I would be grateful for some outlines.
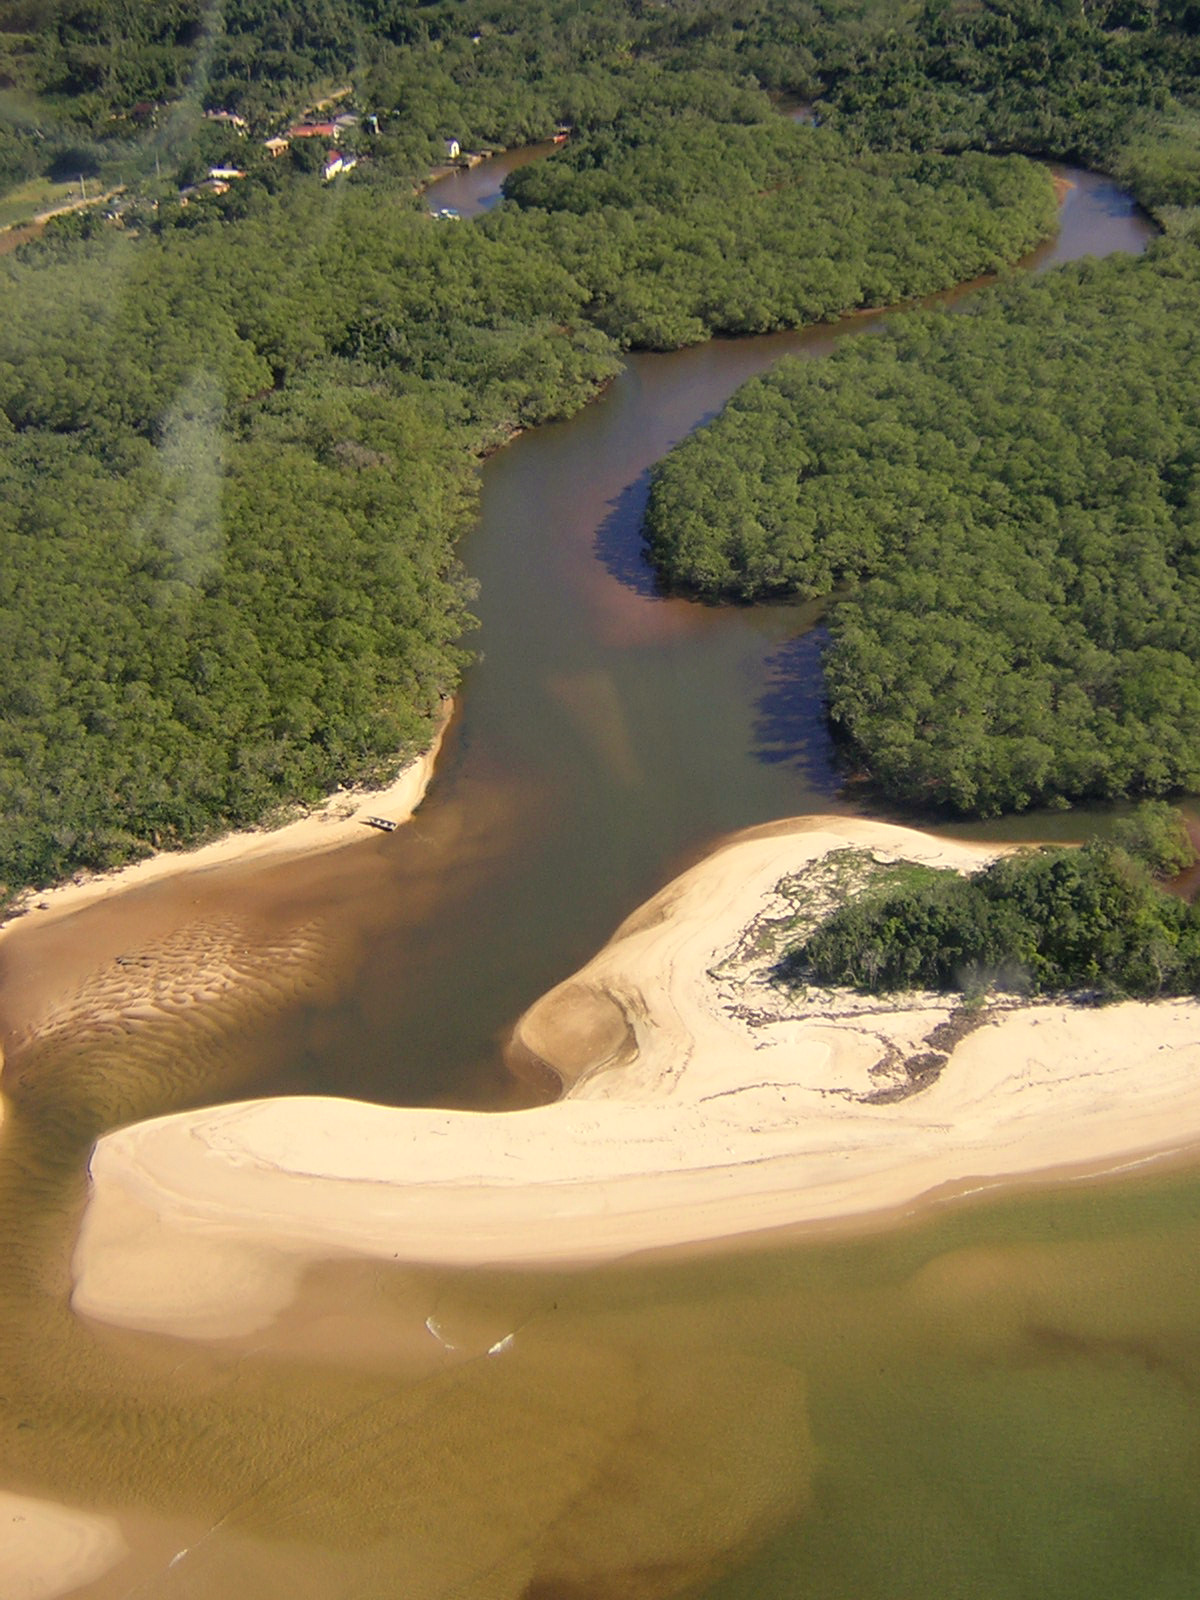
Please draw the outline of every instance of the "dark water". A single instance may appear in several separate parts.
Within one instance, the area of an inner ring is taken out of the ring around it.
[[[480,583],[476,664],[465,683],[461,717],[415,830],[361,851],[383,926],[367,943],[353,992],[376,997],[364,1027],[354,1025],[360,997],[342,1008],[336,1058],[307,1056],[304,1085],[393,1100],[490,1097],[507,1089],[494,1042],[533,999],[589,956],[629,911],[722,834],[775,818],[843,807],[820,699],[820,634],[813,607],[712,608],[660,597],[642,558],[640,527],[651,464],[718,408],[741,383],[786,352],[819,359],[841,338],[862,336],[885,319],[862,317],[801,333],[710,343],[669,355],[636,355],[603,398],[572,419],[522,437],[484,467],[480,526],[463,546],[463,562]],[[1106,180],[1072,171],[1060,238],[1036,254],[1035,269],[1084,251],[1139,250],[1152,232],[1144,216]],[[1073,837],[1094,825],[1094,816],[1073,813],[1021,819],[1030,837]],[[420,909],[415,928],[402,913],[414,893]],[[332,892],[343,895],[346,864],[339,860]]]
[[[586,958],[636,904],[725,832],[840,803],[819,701],[819,617],[795,606],[716,610],[658,597],[640,560],[640,522],[650,464],[785,350],[817,357],[878,319],[854,319],[838,327],[635,358],[604,398],[571,421],[520,439],[484,467],[482,517],[462,556],[480,582],[478,652],[430,796],[410,828],[303,864],[213,872],[141,892],[6,947],[0,1001],[11,1020],[50,972],[79,971],[78,1024],[33,1042],[7,1035],[10,1112],[0,1149],[0,1419],[8,1487],[118,1512],[134,1556],[92,1596],[462,1597],[466,1600],[646,1600],[674,1595],[759,1596],[1179,1597],[1196,1593],[1200,1422],[1200,1186],[1186,1173],[973,1205],[875,1239],[713,1255],[576,1274],[437,1273],[334,1266],[311,1275],[296,1308],[260,1338],[213,1349],[82,1325],[66,1309],[69,1257],[88,1143],[107,1126],[191,1103],[293,1089],[493,1107],[529,1096],[505,1077],[499,1047],[519,1011]],[[190,972],[235,956],[242,982],[199,1007],[104,1022],[103,971],[142,948]],[[1073,173],[1060,239],[1033,263],[1144,245],[1150,227],[1106,181]],[[475,169],[473,197],[438,204],[484,205],[495,174]],[[484,1353],[509,1332],[516,1340],[502,1361]],[[1062,830],[1062,819],[1033,818],[1036,837]],[[455,1352],[431,1338],[432,1316]]]
[[[503,182],[509,173],[544,157],[554,150],[553,142],[545,141],[503,152],[471,168],[457,168],[431,184],[426,191],[427,202],[431,210],[456,210],[461,218],[468,219],[491,209],[500,202]]]

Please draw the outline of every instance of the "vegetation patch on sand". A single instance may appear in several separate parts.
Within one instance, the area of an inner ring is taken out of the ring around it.
[[[587,1261],[780,1226],[876,1214],[969,1181],[973,1186],[1072,1164],[1106,1165],[1177,1147],[1200,1135],[1200,1010],[1193,999],[1096,1007],[1006,998],[989,1005],[978,1027],[955,996],[919,992],[887,997],[811,989],[801,1000],[777,980],[776,924],[794,916],[810,866],[817,908],[857,856],[873,871],[910,859],[920,867],[976,868],[990,852],[856,819],[817,818],[745,836],[718,850],[636,913],[586,967],[538,1001],[517,1027],[518,1037],[571,1086],[555,1104],[502,1115],[391,1109],[323,1098],[262,1101],[147,1121],[102,1137],[91,1160],[92,1190],[75,1264],[77,1310],[134,1326],[216,1334],[255,1327],[289,1299],[305,1262],[349,1255],[452,1264]],[[586,1026],[593,1002],[600,1026]]]
[[[823,912],[818,921],[796,929],[776,972],[789,985],[808,979],[874,993],[920,988],[961,994],[975,1003],[992,990],[1020,995],[1065,994],[1089,1003],[1196,993],[1200,988],[1200,908],[1158,887],[1152,872],[1177,873],[1194,860],[1195,852],[1181,816],[1162,803],[1147,803],[1124,822],[1115,841],[1093,839],[1079,850],[1050,847],[1013,853],[970,874],[930,869],[866,873]]]

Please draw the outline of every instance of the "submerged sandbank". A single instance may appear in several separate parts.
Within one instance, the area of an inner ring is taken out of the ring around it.
[[[150,1021],[191,1015],[211,1046],[213,1033],[252,1020],[257,1010],[294,1001],[301,991],[313,995],[332,980],[329,940],[309,917],[266,932],[227,904],[227,870],[296,863],[372,837],[366,817],[381,816],[399,825],[410,819],[424,798],[453,715],[453,702],[445,701],[430,748],[380,788],[343,790],[306,815],[277,828],[241,831],[191,851],[162,852],[113,872],[79,877],[54,889],[25,891],[0,927],[4,977],[0,1008],[0,1127],[6,1118],[6,1068],[20,1079],[31,1048],[42,1053],[57,1039],[115,1038]],[[153,1110],[170,1109],[171,1095],[153,1100]],[[122,1105],[125,1120],[138,1114],[136,1102]],[[224,1098],[236,1093],[237,1083],[225,1082]]]
[[[1054,1004],[999,1008],[955,1046],[941,1076],[917,1094],[880,1096],[895,1063],[919,1051],[952,1007],[942,996],[906,996],[894,1004],[823,994],[798,1007],[772,987],[751,924],[781,907],[776,884],[845,847],[968,870],[994,852],[898,828],[846,818],[809,818],[756,831],[726,845],[641,907],[588,966],[533,1006],[517,1027],[518,1044],[551,1065],[569,1087],[555,1105],[502,1114],[393,1109],[320,1098],[257,1101],[141,1123],[102,1138],[92,1160],[93,1187],[75,1260],[77,1310],[129,1326],[210,1337],[250,1331],[285,1306],[306,1263],[341,1256],[467,1265],[591,1262],[656,1248],[907,1208],[933,1192],[1076,1165],[1113,1165],[1200,1139],[1200,1005],[1189,1000],[1086,1009]]]

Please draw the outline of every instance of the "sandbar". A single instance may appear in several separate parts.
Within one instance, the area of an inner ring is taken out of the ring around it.
[[[555,1069],[565,1087],[555,1104],[502,1114],[388,1108],[320,1097],[253,1101],[146,1121],[102,1137],[91,1159],[92,1188],[74,1261],[76,1311],[127,1326],[204,1338],[241,1334],[266,1323],[286,1306],[306,1265],[335,1257],[468,1266],[579,1264],[837,1219],[894,1217],[940,1196],[1055,1170],[1112,1170],[1200,1140],[1200,1004],[1190,1000],[1091,1008],[1058,1004],[1000,1004],[951,1048],[944,1071],[919,1092],[881,1093],[953,1008],[945,997],[916,994],[881,1002],[827,991],[798,1003],[771,983],[759,933],[783,907],[777,885],[846,849],[970,870],[997,851],[848,817],[814,817],[770,826],[732,840],[668,886],[625,921],[592,962],[537,1002],[516,1026],[515,1045]]]
[[[93,1582],[123,1559],[128,1550],[116,1520],[110,1517],[0,1490],[0,1580],[6,1600],[46,1600]]]

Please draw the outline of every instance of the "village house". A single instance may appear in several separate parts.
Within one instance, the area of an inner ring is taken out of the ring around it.
[[[322,172],[324,180],[328,182],[338,175],[352,170],[357,164],[357,157],[350,153],[331,149],[328,153]]]
[[[234,167],[222,166],[215,166],[208,169],[208,175],[210,179],[230,181],[243,179],[247,176],[245,171]]]
[[[180,190],[178,196],[181,206],[187,206],[192,198],[202,194],[221,195],[227,193],[230,187],[230,183],[222,179],[210,177],[198,184],[186,186]]]
[[[206,119],[235,128],[239,136],[245,137],[248,131],[249,124],[245,118],[222,108],[221,110],[207,110],[204,114]]]
[[[301,138],[318,137],[328,142],[337,143],[340,139],[343,130],[334,123],[330,122],[296,124],[288,129],[288,137],[294,139]]]
[[[277,136],[264,141],[264,147],[273,159],[277,159],[290,149],[290,139],[283,137]]]

